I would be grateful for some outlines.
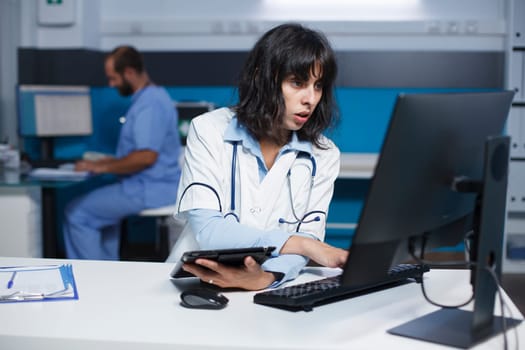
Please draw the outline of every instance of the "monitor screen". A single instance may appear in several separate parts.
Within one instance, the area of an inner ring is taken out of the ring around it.
[[[479,180],[483,179],[485,141],[488,137],[502,134],[513,96],[513,92],[410,94],[398,96],[370,187],[350,249],[349,257],[343,272],[343,285],[360,285],[382,280],[392,266],[409,259],[409,240],[428,236],[427,248],[456,245],[461,242],[472,227],[471,217],[475,207],[476,193],[459,193],[452,186],[457,179],[464,178]]]
[[[178,114],[178,118],[179,132],[182,145],[186,146],[186,140],[189,129],[190,123],[193,118],[199,115],[210,111],[214,109],[214,104],[209,102],[201,101],[197,102],[189,101],[185,101],[181,102],[176,102],[175,104]]]
[[[86,86],[54,86],[32,85],[20,85],[18,89],[18,110],[19,132],[20,136],[52,137],[61,136],[80,136],[92,134],[92,117],[90,89]]]

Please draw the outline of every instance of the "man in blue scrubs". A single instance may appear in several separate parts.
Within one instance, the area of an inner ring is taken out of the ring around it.
[[[119,260],[120,223],[123,218],[139,212],[144,209],[169,205],[175,203],[180,175],[179,157],[182,150],[178,132],[178,120],[174,104],[165,89],[154,85],[150,80],[144,67],[142,55],[133,47],[121,46],[113,50],[105,59],[105,72],[110,86],[117,88],[122,96],[131,96],[132,103],[125,116],[126,120],[121,130],[115,158],[109,157],[94,161],[84,160],[76,163],[76,170],[88,171],[97,174],[115,174],[119,176],[119,182],[95,190],[73,201],[67,206],[64,224],[64,237],[67,258],[80,259]]]

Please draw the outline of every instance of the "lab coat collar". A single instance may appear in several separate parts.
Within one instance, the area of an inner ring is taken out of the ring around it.
[[[251,136],[245,127],[239,124],[238,119],[234,115],[226,130],[224,136],[224,141],[229,142],[239,142],[254,155],[261,156],[260,147],[258,141]],[[290,142],[283,147],[280,154],[290,151],[304,152],[312,156],[312,144],[309,142],[299,140],[296,132],[293,132]]]

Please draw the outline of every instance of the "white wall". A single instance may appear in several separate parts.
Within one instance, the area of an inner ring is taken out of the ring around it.
[[[20,0],[21,4],[21,15],[20,22],[21,39],[20,46],[25,47],[50,48],[99,48],[100,44],[100,20],[101,12],[99,0],[63,0],[64,6],[69,6],[73,8],[73,20],[71,24],[64,24],[60,21],[63,16],[63,12],[59,10],[61,5],[57,5],[56,16],[55,15],[56,24],[48,23],[42,24],[41,10],[39,12],[39,2],[42,7],[46,6],[51,7],[46,13],[54,13],[52,6],[47,4],[47,0]],[[46,15],[47,20],[51,20],[54,18]]]
[[[132,44],[143,50],[248,50],[259,35],[275,24],[290,20],[303,22],[326,32],[336,48],[343,49],[493,50],[504,50],[506,27],[506,0],[271,0],[95,0],[63,0],[76,4],[76,21],[72,26],[53,27],[37,25],[37,2],[46,0],[23,0],[22,31],[22,47],[92,47],[108,49],[123,43]]]
[[[0,119],[0,140],[7,135],[16,146],[16,112],[14,90],[16,83],[16,47],[53,48],[87,48],[108,50],[120,44],[132,44],[143,50],[248,50],[262,33],[276,24],[289,20],[298,21],[325,31],[335,48],[341,50],[437,50],[504,51],[508,46],[506,37],[508,0],[189,0],[63,0],[66,5],[74,7],[73,22],[68,24],[50,25],[39,25],[38,3],[47,4],[47,0],[0,0]]]

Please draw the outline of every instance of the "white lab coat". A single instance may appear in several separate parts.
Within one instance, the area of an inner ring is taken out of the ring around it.
[[[280,218],[290,221],[295,221],[292,211],[292,201],[296,213],[300,218],[306,213],[312,211],[321,211],[326,213],[333,194],[335,180],[339,173],[340,161],[340,151],[329,139],[324,138],[324,143],[328,145],[329,150],[323,150],[313,147],[313,153],[318,167],[309,201],[307,204],[311,180],[312,162],[307,158],[296,158],[295,152],[288,152],[278,158],[263,180],[259,181],[257,158],[239,144],[237,154],[235,190],[235,212],[238,216],[241,224],[264,230],[280,229],[290,233],[296,232],[297,224],[278,223]],[[189,131],[182,175],[178,194],[177,203],[179,212],[195,209],[206,209],[221,210],[224,216],[231,211],[232,157],[233,144],[224,141],[223,135],[234,114],[230,109],[222,108],[193,118]],[[320,220],[301,224],[300,231],[312,235],[321,241],[325,237],[326,215],[312,214],[307,220],[319,216]],[[287,173],[291,169],[292,200],[290,196]],[[207,186],[195,185],[196,182]]]

